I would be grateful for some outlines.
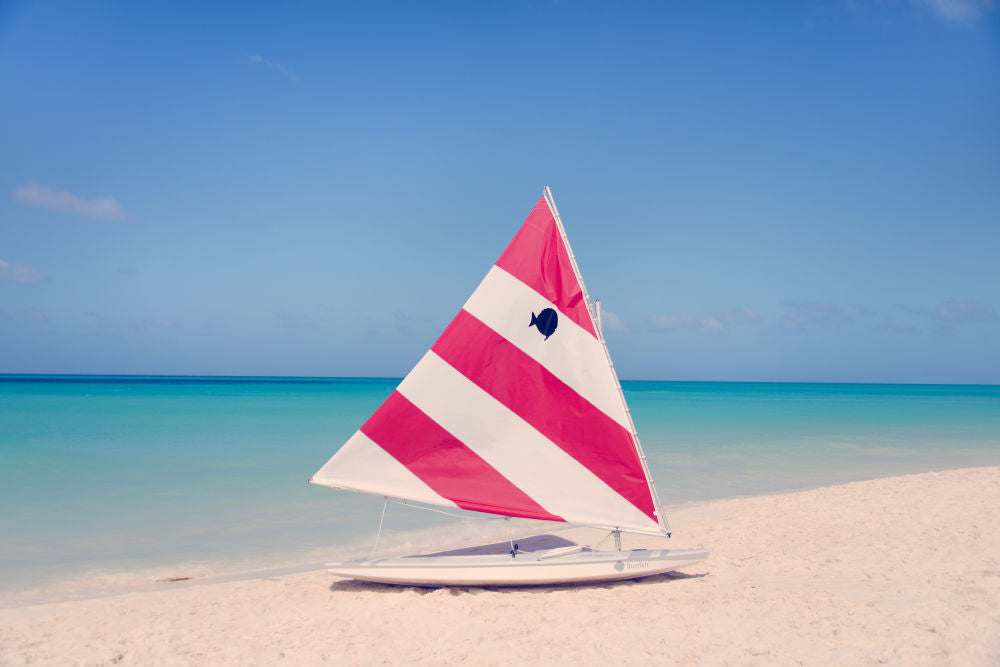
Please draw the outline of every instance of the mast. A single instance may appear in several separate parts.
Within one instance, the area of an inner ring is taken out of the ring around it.
[[[662,532],[666,537],[670,538],[670,528],[664,513],[634,422],[606,343],[601,325],[581,274],[549,186],[544,186],[543,195],[554,217],[557,226],[568,253],[572,268],[581,288],[586,306],[604,353],[626,415],[631,436],[650,490],[658,523]]]

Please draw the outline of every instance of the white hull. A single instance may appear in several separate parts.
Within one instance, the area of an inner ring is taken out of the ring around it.
[[[337,576],[371,582],[428,586],[517,586],[624,580],[668,572],[704,561],[710,552],[705,549],[602,551],[582,551],[563,548],[531,552],[519,552],[515,558],[508,554],[421,556],[327,563],[328,571]]]

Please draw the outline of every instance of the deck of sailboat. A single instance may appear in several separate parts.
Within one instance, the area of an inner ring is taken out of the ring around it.
[[[328,572],[336,575],[370,582],[433,586],[491,585],[522,586],[623,580],[665,573],[703,561],[710,553],[705,549],[684,549],[600,551],[549,534],[516,541],[518,550],[513,556],[510,542],[503,542],[449,551],[401,557],[327,563]]]
[[[417,554],[406,557],[413,558],[421,558],[441,556],[465,556],[501,554],[508,557],[512,547],[512,543],[516,545],[519,553],[529,553],[566,547],[577,546],[578,543],[561,536],[550,534],[541,534],[532,536],[519,538],[512,541],[503,541],[481,545],[464,547],[424,554]]]

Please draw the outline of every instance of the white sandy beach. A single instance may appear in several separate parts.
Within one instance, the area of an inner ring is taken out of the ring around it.
[[[86,600],[0,609],[0,664],[262,664],[285,660],[294,664],[447,663],[783,664],[998,664],[1000,656],[1000,466],[949,471],[875,480],[786,494],[724,500],[672,512],[675,548],[704,544],[714,550],[707,563],[678,574],[608,585],[505,590],[472,588],[428,590],[339,581],[322,571],[272,578],[188,586],[164,583],[161,590]]]

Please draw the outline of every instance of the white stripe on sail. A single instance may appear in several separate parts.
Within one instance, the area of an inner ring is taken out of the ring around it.
[[[397,498],[403,498],[440,506],[457,507],[453,502],[441,496],[402,464],[359,430],[343,446],[311,479],[312,483]]]
[[[574,523],[604,525],[646,531],[657,531],[657,524],[546,437],[435,354],[430,350],[396,389],[433,420],[480,456],[501,474],[548,511]]]
[[[597,339],[560,311],[557,329],[548,340],[534,327],[529,326],[532,313],[537,314],[544,308],[556,308],[553,304],[515,277],[495,265],[465,304],[464,309],[533,358],[600,410],[631,432],[629,423],[603,348]]]

